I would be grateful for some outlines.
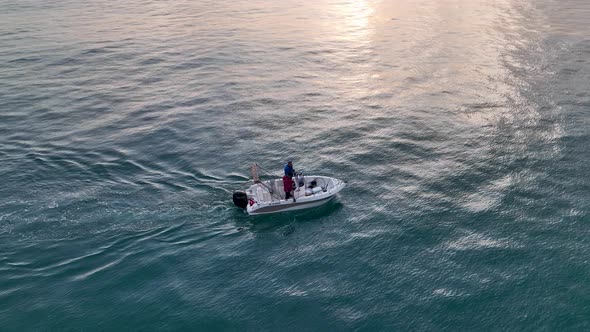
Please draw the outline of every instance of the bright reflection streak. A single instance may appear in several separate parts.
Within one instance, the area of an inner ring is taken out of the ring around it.
[[[375,10],[376,2],[369,0],[346,0],[329,2],[324,5],[324,14],[323,21],[326,34],[321,36],[321,42],[324,47],[329,45],[331,50],[330,57],[334,67],[347,68],[334,77],[325,77],[327,85],[331,81],[338,81],[342,89],[346,90],[348,95],[355,98],[361,98],[373,93],[370,82],[376,73],[373,67],[376,63],[374,57],[374,36],[376,31]]]
[[[333,21],[334,27],[338,30],[337,34],[340,39],[348,41],[365,43],[368,42],[373,31],[370,20],[374,13],[374,9],[369,1],[365,0],[353,0],[351,1],[334,3],[330,6],[330,10],[334,13]]]

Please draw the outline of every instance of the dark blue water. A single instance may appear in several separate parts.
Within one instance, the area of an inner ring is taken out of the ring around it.
[[[588,262],[590,214],[590,91],[590,5],[584,0],[518,0],[486,1],[455,0],[187,1],[8,1],[0,1],[0,327],[4,331],[53,330],[494,330],[585,330],[590,328],[590,270]],[[231,204],[231,192],[248,184],[248,164],[255,161],[279,174],[285,158],[294,158],[296,168],[344,179],[349,183],[336,200],[315,210],[250,218]]]

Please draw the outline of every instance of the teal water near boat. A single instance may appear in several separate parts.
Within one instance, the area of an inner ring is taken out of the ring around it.
[[[586,330],[590,328],[590,270],[588,262],[590,212],[590,123],[590,5],[587,1],[519,0],[483,1],[458,0],[228,1],[8,1],[1,2],[0,25],[0,320],[1,331],[302,330]],[[280,173],[286,157],[294,158],[296,169],[346,180],[347,184],[336,199],[313,210],[256,217],[248,216],[231,204],[232,191],[248,185],[248,165],[254,161]]]

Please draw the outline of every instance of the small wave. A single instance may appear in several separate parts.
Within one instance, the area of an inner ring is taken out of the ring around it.
[[[520,247],[510,239],[502,238],[504,239],[495,239],[487,237],[481,234],[470,234],[460,238],[456,240],[450,241],[445,244],[445,247],[449,249],[458,251],[471,250],[491,249],[496,248],[504,249],[511,248],[515,248]]]
[[[100,272],[110,268],[119,264],[129,255],[125,255],[120,258],[108,263],[81,274],[76,275],[71,277],[72,280],[76,281],[80,281],[88,278]]]

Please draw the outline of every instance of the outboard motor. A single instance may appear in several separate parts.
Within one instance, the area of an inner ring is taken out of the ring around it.
[[[248,198],[246,193],[245,192],[237,191],[233,193],[233,203],[238,207],[242,209],[246,209],[248,205]]]

